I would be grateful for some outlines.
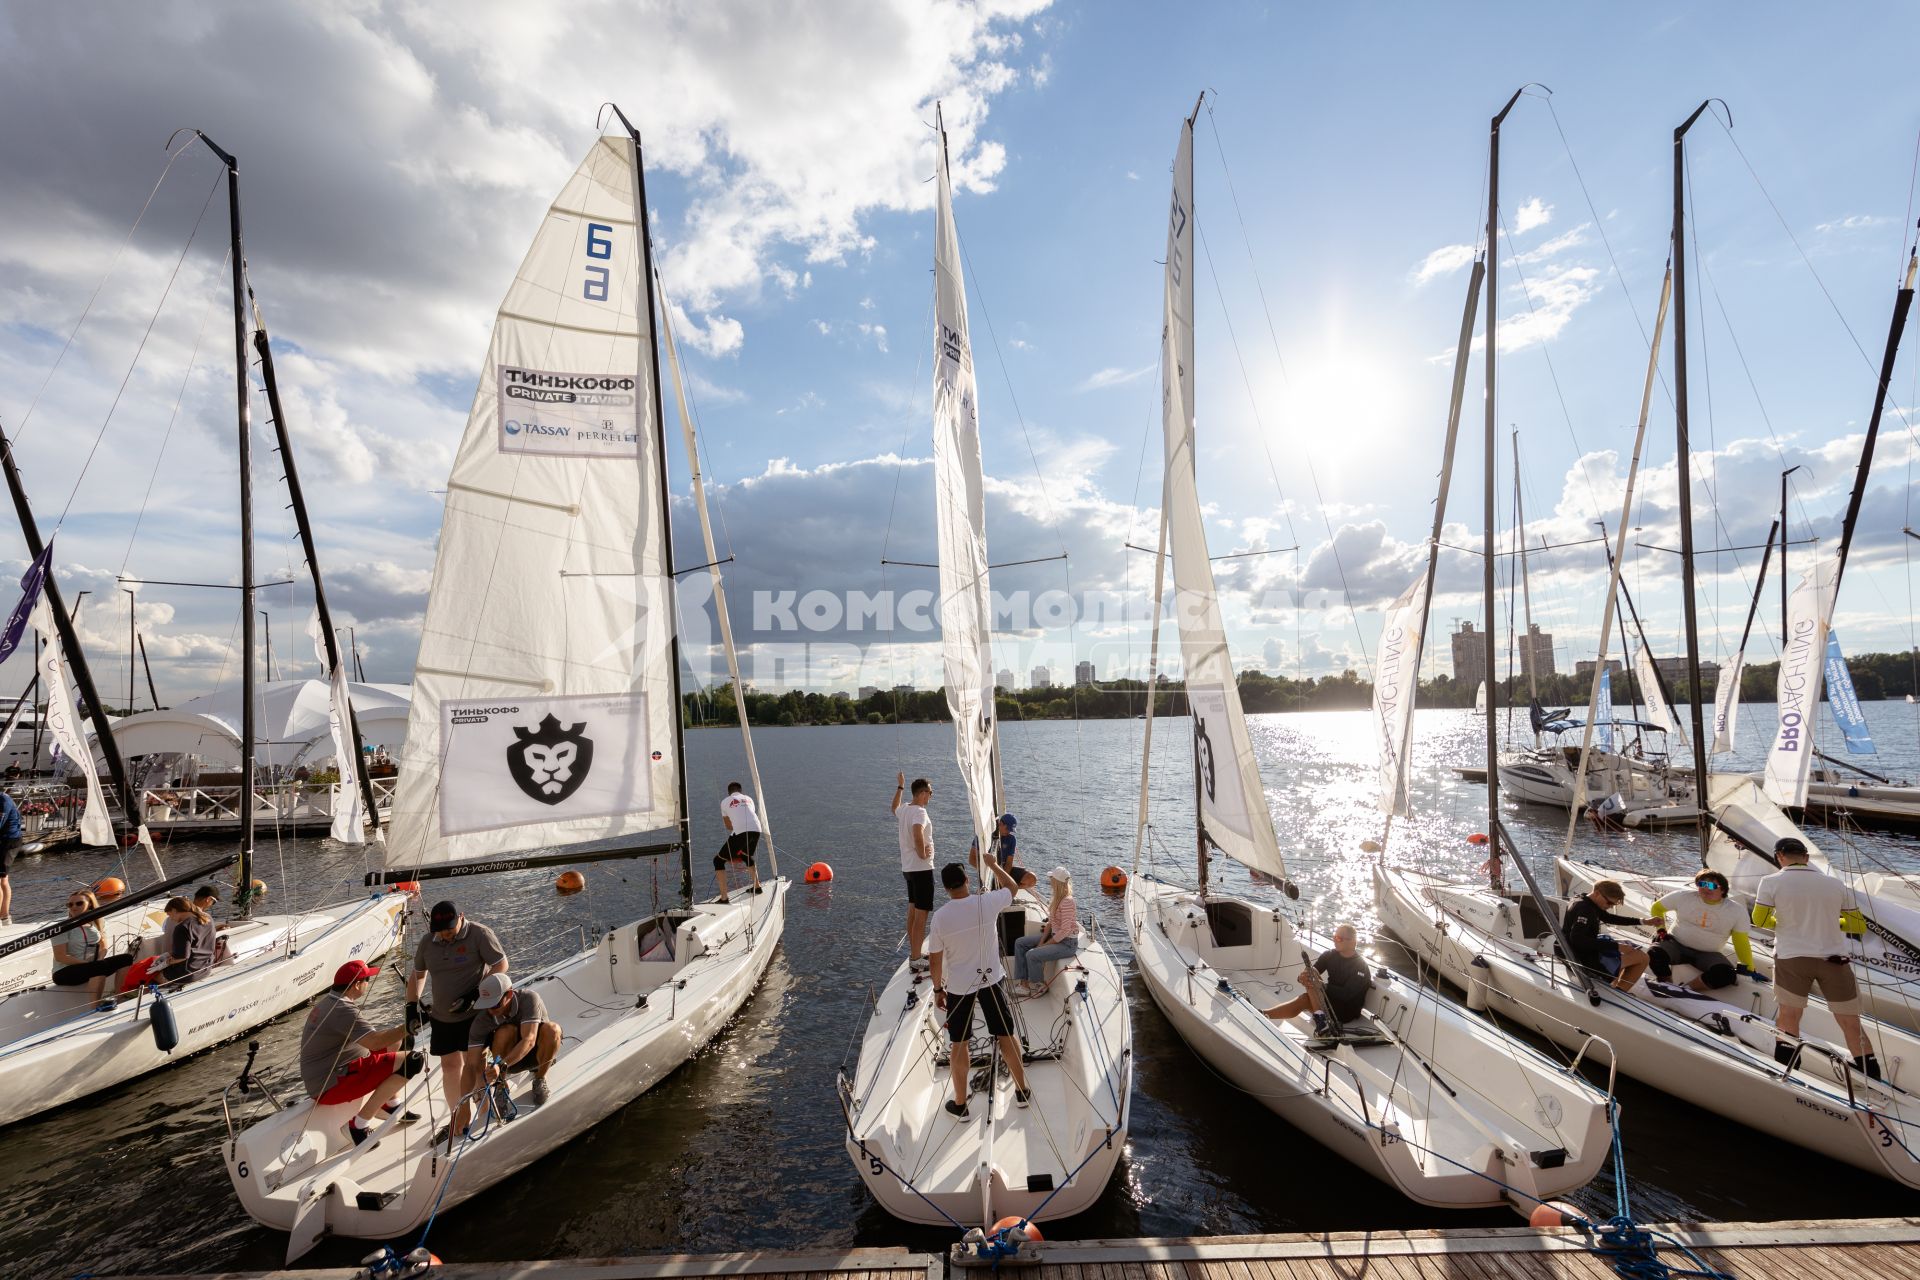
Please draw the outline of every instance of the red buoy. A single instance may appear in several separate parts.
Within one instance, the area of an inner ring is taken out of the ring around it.
[[[830,865],[824,862],[815,862],[808,867],[804,875],[805,883],[823,883],[830,882],[833,878],[834,873]]]
[[[1467,842],[1472,845],[1477,846],[1483,846],[1489,843],[1489,837],[1484,833],[1476,832],[1471,834],[1467,838]]]
[[[1017,1230],[1023,1229],[1026,1236],[1030,1241],[1038,1241],[1043,1239],[1042,1234],[1037,1226],[1025,1219],[1015,1216],[1009,1216],[999,1220],[994,1224],[993,1231],[997,1233],[1010,1228]]]

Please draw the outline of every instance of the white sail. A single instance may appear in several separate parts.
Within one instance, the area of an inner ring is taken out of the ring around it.
[[[1773,803],[1789,808],[1802,806],[1806,800],[1813,749],[1813,722],[1820,700],[1822,671],[1836,587],[1832,561],[1820,558],[1816,550],[1813,568],[1806,572],[1789,597],[1786,641],[1779,666],[1776,703],[1776,722],[1764,775],[1764,793]]]
[[[1721,672],[1715,698],[1711,754],[1725,754],[1733,751],[1745,654],[1743,648]]]
[[[1641,691],[1649,722],[1678,737],[1679,742],[1684,746],[1689,744],[1683,726],[1666,701],[1649,649],[1643,643],[1635,657],[1635,675]]]
[[[1372,710],[1378,747],[1379,793],[1376,804],[1379,811],[1401,818],[1409,815],[1408,760],[1422,646],[1421,629],[1430,577],[1425,571],[1389,608],[1381,634],[1372,700]]]
[[[937,227],[935,251],[935,332],[933,406],[933,444],[943,662],[946,697],[954,725],[957,763],[968,793],[975,835],[984,845],[994,826],[998,808],[994,674],[991,655],[991,610],[976,383],[970,346],[964,283],[943,141],[942,163],[937,174]]]
[[[361,763],[353,746],[351,730],[351,708],[345,663],[335,660],[329,669],[329,654],[319,613],[317,607],[310,615],[307,631],[322,669],[327,671],[329,692],[328,725],[335,756],[337,775],[329,835],[333,840],[348,844],[365,844],[365,810],[359,782]]]
[[[635,146],[629,138],[601,138],[552,203],[500,309],[466,430],[454,462],[416,672],[387,860],[393,867],[448,862],[661,829],[680,823],[671,592],[649,348],[652,341],[642,266]]]
[[[1474,708],[1476,714],[1484,715],[1487,708],[1487,684],[1484,680],[1479,683],[1476,693]]]
[[[1192,130],[1190,122],[1182,126],[1175,166],[1166,255],[1162,363],[1166,514],[1174,571],[1174,609],[1181,639],[1186,691],[1192,718],[1200,821],[1206,835],[1217,849],[1254,870],[1279,879],[1285,875],[1240,699],[1211,566],[1195,472],[1193,378],[1194,340]]]
[[[38,674],[47,699],[46,724],[58,746],[84,778],[86,799],[78,827],[83,844],[107,847],[115,843],[93,755],[84,742],[80,719],[66,678],[62,648],[48,600],[43,594],[34,604],[29,621],[45,642],[38,657]]]

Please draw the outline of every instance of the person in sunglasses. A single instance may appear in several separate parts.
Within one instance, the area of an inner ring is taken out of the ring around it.
[[[86,986],[88,1001],[102,1001],[107,979],[134,963],[129,954],[107,955],[101,929],[94,923],[86,923],[69,928],[52,939],[53,963],[52,980],[58,986]],[[77,890],[69,895],[66,905],[70,917],[85,914],[101,905],[93,893],[86,890]]]
[[[1649,950],[1648,956],[1653,975],[1664,981],[1671,980],[1674,964],[1689,964],[1700,971],[1687,985],[1700,993],[1733,986],[1739,975],[1724,953],[1729,939],[1741,969],[1752,969],[1753,959],[1746,911],[1728,899],[1728,878],[1718,870],[1704,869],[1694,877],[1694,887],[1668,893],[1652,904],[1651,915],[1665,924],[1658,940]]]

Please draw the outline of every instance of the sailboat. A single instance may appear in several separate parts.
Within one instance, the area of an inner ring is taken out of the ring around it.
[[[370,880],[424,880],[664,853],[688,855],[687,776],[681,719],[668,494],[648,228],[639,136],[615,106],[623,133],[600,137],[549,208],[501,307],[450,480],[384,869]],[[512,981],[540,996],[565,1037],[542,1104],[519,1082],[507,1102],[483,1085],[470,1095],[478,1114],[466,1132],[439,1134],[445,1114],[437,1071],[418,1074],[398,1099],[429,1122],[388,1121],[357,1147],[343,1128],[358,1104],[289,1103],[226,1140],[221,1151],[243,1209],[258,1222],[289,1233],[289,1261],[327,1235],[392,1239],[534,1163],[653,1087],[715,1037],[757,987],[782,936],[787,885],[775,866],[761,893],[668,908],[611,929],[576,954]],[[683,398],[680,409],[690,451],[694,438]]]
[[[1140,850],[1149,840],[1148,802],[1153,718],[1145,726],[1135,865],[1126,903],[1137,971],[1156,1004],[1209,1068],[1342,1157],[1422,1204],[1463,1208],[1514,1203],[1522,1209],[1590,1181],[1608,1152],[1608,1098],[1585,1081],[1400,975],[1379,969],[1360,1018],[1325,1035],[1303,1016],[1275,1021],[1262,1010],[1299,994],[1302,970],[1333,943],[1290,920],[1278,895],[1269,901],[1209,883],[1212,858],[1221,854],[1244,867],[1258,885],[1288,884],[1243,713],[1208,555],[1195,472],[1192,117],[1180,127],[1166,255],[1162,358],[1165,467],[1153,618],[1160,616],[1170,549],[1191,726],[1198,880],[1194,888],[1139,873]],[[1148,690],[1157,681],[1159,628],[1155,625]],[[1418,671],[1417,648],[1399,658],[1408,671]]]
[[[233,919],[221,936],[225,952],[213,967],[189,982],[145,985],[96,1005],[77,987],[28,986],[0,999],[0,1059],[8,1066],[9,1086],[0,1100],[0,1125],[25,1118],[166,1066],[259,1026],[325,989],[338,965],[351,958],[376,958],[398,941],[411,894],[382,891],[299,912],[254,917],[250,909],[253,849],[252,769],[242,767],[242,826],[237,849],[214,861],[136,891],[133,905],[101,908],[32,929],[0,946],[8,962],[30,945],[44,956],[49,935],[86,920],[98,921],[105,947],[133,948],[136,959],[156,957],[163,948],[158,915],[147,902],[174,887],[206,879],[237,863]],[[203,134],[194,133],[228,169],[240,474],[243,715],[239,758],[249,763],[253,756],[255,684],[246,278],[240,231],[237,161]],[[38,609],[55,620],[61,645],[48,644],[40,667],[52,704],[51,719],[89,783],[91,811],[99,796],[89,753],[81,749],[60,653],[73,655],[72,669],[92,709],[100,706],[49,573]],[[9,448],[0,439],[0,453],[29,544],[44,554]],[[132,794],[104,718],[96,718],[97,741],[123,796]],[[160,867],[143,826],[134,836]],[[283,432],[281,442],[290,474],[293,468],[291,447]],[[19,962],[4,977],[19,980]]]
[[[1786,1064],[1776,1060],[1770,987],[1743,976],[1734,987],[1704,995],[1674,984],[1643,982],[1624,992],[1569,961],[1560,925],[1566,902],[1543,893],[1499,815],[1497,775],[1488,777],[1488,833],[1525,882],[1524,892],[1415,867],[1376,865],[1374,896],[1383,921],[1412,952],[1468,994],[1469,1006],[1535,1031],[1576,1055],[1607,1054],[1620,1071],[1706,1110],[1911,1187],[1920,1188],[1920,1155],[1908,1135],[1920,1120],[1919,1084],[1904,1067],[1871,1080],[1850,1063],[1838,1025],[1821,1003],[1807,1010],[1800,1044]],[[1704,104],[1675,131],[1673,252],[1654,327],[1603,620],[1598,670],[1604,670],[1617,584],[1668,310],[1684,314],[1684,239],[1679,198],[1686,132],[1706,108]],[[1878,1022],[1866,1030],[1882,1061],[1920,1052],[1920,1037]],[[1488,244],[1498,246],[1498,126],[1513,106],[1512,99],[1493,120]],[[1675,373],[1684,540],[1686,534],[1686,383]],[[1498,296],[1489,281],[1488,360],[1489,447],[1492,442],[1493,300]],[[1490,554],[1483,587],[1489,616],[1493,608]],[[1677,366],[1684,370],[1684,336],[1676,334]],[[1495,751],[1490,709],[1488,751]],[[1696,721],[1695,750],[1705,748]],[[1488,502],[1489,554],[1493,512]]]
[[[875,999],[853,1070],[837,1080],[846,1119],[846,1146],[867,1188],[888,1212],[907,1221],[985,1228],[1008,1216],[1039,1222],[1086,1210],[1104,1190],[1125,1146],[1131,1093],[1131,1023],[1122,976],[1098,930],[1084,922],[1078,955],[1059,964],[1040,994],[1010,1002],[1032,1100],[1017,1108],[1013,1082],[991,1036],[978,1036],[965,1046],[973,1068],[973,1098],[964,1117],[949,1113],[951,1045],[928,979],[904,960]],[[942,145],[937,183],[934,451],[945,691],[954,724],[956,750],[978,847],[992,850],[996,815],[1002,812],[981,451],[966,305],[943,124],[936,124]],[[1043,931],[1048,913],[1040,901],[1023,891],[998,918],[997,939],[1003,958],[1016,938]]]

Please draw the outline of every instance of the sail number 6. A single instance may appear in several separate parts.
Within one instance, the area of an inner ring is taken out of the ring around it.
[[[585,267],[586,278],[583,283],[583,296],[587,301],[605,302],[609,296],[609,269],[605,266],[589,264]],[[605,224],[589,223],[587,227],[586,253],[589,258],[610,259],[612,254],[611,226]]]

